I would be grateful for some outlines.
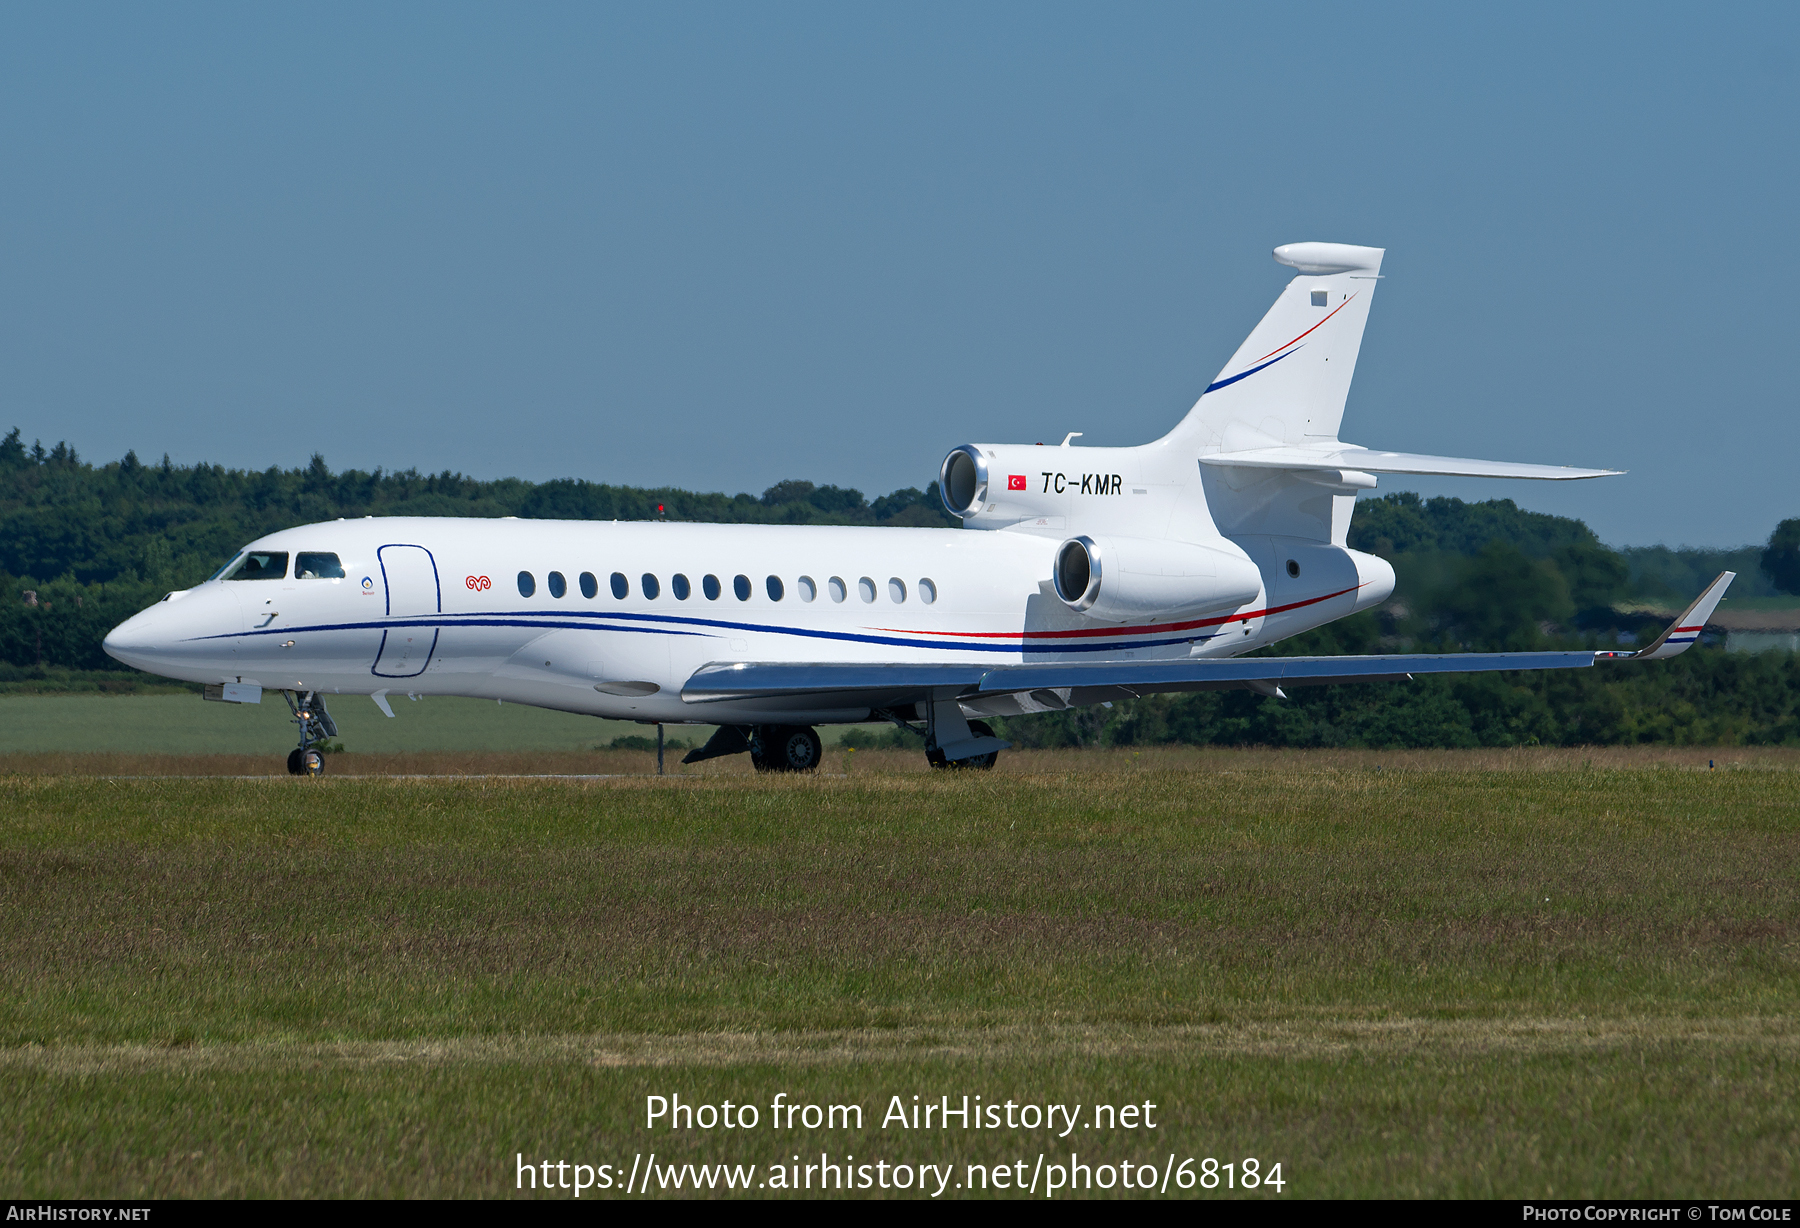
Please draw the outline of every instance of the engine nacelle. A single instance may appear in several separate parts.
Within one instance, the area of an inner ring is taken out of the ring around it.
[[[998,528],[1042,518],[1059,527],[1067,516],[1089,525],[1131,512],[1148,513],[1143,448],[1077,448],[1018,445],[967,445],[953,448],[940,467],[940,492],[946,508],[972,528]]]
[[[1262,577],[1256,565],[1234,544],[1221,540],[1218,546],[1119,536],[1080,536],[1064,541],[1054,556],[1052,581],[1059,597],[1074,610],[1110,621],[1157,621],[1180,616],[1236,609],[1255,600],[1262,591]]]

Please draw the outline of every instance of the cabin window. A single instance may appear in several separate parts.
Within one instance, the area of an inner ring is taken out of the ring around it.
[[[712,601],[718,600],[722,593],[721,583],[715,575],[707,574],[702,580],[702,590],[707,600]]]
[[[733,585],[734,593],[739,601],[749,601],[752,591],[752,585],[747,576],[741,574],[734,577]]]
[[[779,577],[771,575],[766,578],[766,590],[771,601],[780,602],[784,597],[784,586]]]
[[[616,599],[624,600],[629,594],[629,582],[624,574],[616,572],[610,576],[610,585],[612,593]]]
[[[802,601],[810,603],[815,600],[817,593],[817,588],[813,579],[808,576],[801,576],[797,581],[797,591]]]
[[[1311,305],[1315,307],[1323,307],[1327,305],[1328,301],[1328,292],[1323,290],[1315,290],[1311,292]]]
[[[933,604],[937,598],[937,591],[934,582],[928,578],[922,578],[917,581],[916,590],[920,600],[926,604]]]
[[[832,576],[827,583],[827,589],[833,602],[840,603],[846,599],[847,591],[845,581],[838,577]]]
[[[520,596],[528,598],[534,595],[536,588],[536,582],[531,572],[522,571],[517,574],[517,586]]]
[[[301,552],[295,558],[295,578],[300,579],[329,578],[344,578],[346,574],[337,553]]]
[[[901,579],[895,577],[888,580],[888,592],[890,600],[897,605],[905,602],[907,594],[906,586]]]
[[[656,576],[645,572],[641,577],[641,591],[646,599],[654,600],[660,596],[660,585]]]
[[[598,587],[596,578],[592,572],[582,572],[579,578],[580,590],[584,598],[591,599],[596,598]]]
[[[1298,578],[1301,570],[1297,560],[1289,559],[1286,563],[1286,570],[1290,578]]]
[[[685,601],[691,596],[691,584],[684,574],[678,573],[671,577],[671,591],[677,600]]]
[[[859,595],[864,603],[872,603],[876,600],[877,589],[874,581],[868,577],[861,577],[858,582]]]
[[[225,580],[282,580],[286,575],[289,556],[287,552],[252,551],[245,554],[235,567],[224,576]]]
[[[553,598],[560,599],[565,596],[567,589],[566,580],[562,573],[553,570],[547,577],[547,584],[550,594]]]

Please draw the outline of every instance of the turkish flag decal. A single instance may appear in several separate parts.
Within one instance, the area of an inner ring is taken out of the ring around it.
[[[1013,491],[1023,491],[1027,489],[1026,480],[1026,475],[1009,475],[1008,480],[1008,490]]]

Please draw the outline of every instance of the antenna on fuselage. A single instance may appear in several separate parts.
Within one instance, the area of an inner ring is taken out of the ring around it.
[[[1074,431],[1070,431],[1065,437],[1060,446],[1066,448],[1071,446],[1071,441],[1075,438],[1084,436],[1084,432]]]

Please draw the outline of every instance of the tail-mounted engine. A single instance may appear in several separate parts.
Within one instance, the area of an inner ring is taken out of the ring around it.
[[[939,488],[946,508],[972,528],[996,528],[1044,519],[1052,529],[1072,515],[1084,523],[1114,519],[1135,507],[1146,511],[1149,486],[1142,471],[1142,449],[1129,448],[1077,448],[1024,445],[966,445],[953,448],[941,465]]]
[[[1263,588],[1261,572],[1238,545],[1220,536],[1203,514],[1184,518],[1192,533],[1161,536],[1184,522],[1174,498],[1182,490],[1138,448],[1081,448],[983,444],[961,446],[949,452],[940,469],[940,489],[946,507],[972,528],[1009,528],[1060,537],[1071,532],[1055,553],[1052,578],[1056,594],[1074,611],[1107,621],[1133,622],[1236,609],[1257,599]]]
[[[1109,621],[1155,621],[1178,616],[1237,609],[1256,600],[1262,589],[1261,573],[1252,561],[1228,541],[1217,548],[1187,543],[1116,536],[1079,536],[1063,541],[1054,558],[1052,581],[1058,596],[1073,610]]]
[[[991,475],[987,459],[979,449],[972,445],[962,445],[952,450],[941,464],[939,490],[946,508],[953,514],[965,519],[978,514],[988,500],[988,489]]]

